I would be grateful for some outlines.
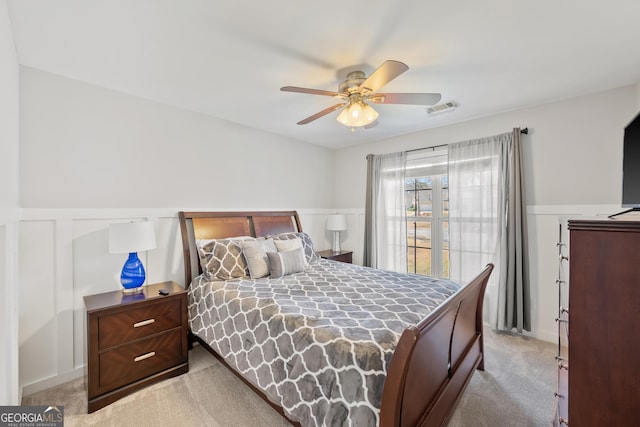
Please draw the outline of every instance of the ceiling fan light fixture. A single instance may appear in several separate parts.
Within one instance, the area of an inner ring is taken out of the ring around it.
[[[343,110],[337,118],[337,121],[344,125],[352,128],[365,126],[374,122],[378,118],[379,114],[370,105],[363,101],[350,102]]]
[[[378,113],[368,103],[381,104],[431,105],[438,103],[441,99],[441,94],[437,93],[377,93],[381,88],[409,69],[407,65],[401,62],[392,60],[387,60],[367,77],[364,71],[355,70],[348,72],[345,79],[339,86],[338,92],[292,86],[281,87],[281,91],[302,93],[327,96],[338,98],[341,102],[318,112],[298,122],[298,126],[310,123],[335,111],[343,109],[337,118],[338,122],[350,128],[354,131],[356,127],[371,127],[377,124]]]

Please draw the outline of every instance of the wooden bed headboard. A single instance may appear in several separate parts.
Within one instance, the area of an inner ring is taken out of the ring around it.
[[[181,230],[185,273],[185,288],[188,288],[192,280],[202,272],[195,243],[199,239],[221,239],[244,236],[258,237],[287,232],[301,232],[302,228],[297,211],[216,212],[189,212],[179,211],[178,216]]]

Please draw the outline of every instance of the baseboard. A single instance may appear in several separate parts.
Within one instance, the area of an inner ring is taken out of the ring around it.
[[[22,386],[20,396],[27,396],[31,394],[51,388],[68,382],[84,376],[85,370],[84,366],[70,371],[29,384]]]
[[[557,331],[547,331],[539,330],[531,332],[524,330],[520,333],[516,332],[507,332],[505,333],[516,335],[520,335],[525,337],[539,340],[551,343],[558,343],[558,335]],[[484,321],[482,326],[486,329],[492,329],[488,322]]]
[[[525,336],[547,342],[552,343],[558,343],[558,335],[557,331],[552,332],[539,330],[534,333],[523,331],[523,336]]]

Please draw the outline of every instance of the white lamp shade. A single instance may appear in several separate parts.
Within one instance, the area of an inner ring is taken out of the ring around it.
[[[109,225],[109,253],[127,253],[150,250],[156,247],[154,228],[153,222],[149,221],[144,221],[140,222],[118,223]]]
[[[326,228],[330,231],[342,231],[347,229],[347,224],[346,215],[336,214],[328,216],[327,220],[327,224]]]

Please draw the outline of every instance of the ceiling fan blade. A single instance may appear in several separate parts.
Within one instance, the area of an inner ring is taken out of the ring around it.
[[[347,104],[341,103],[332,106],[321,111],[298,122],[297,124],[300,125],[308,124],[309,123],[330,113],[339,109],[346,105]]]
[[[377,92],[379,90],[385,85],[409,69],[407,65],[401,62],[392,60],[386,60],[383,64],[374,71],[360,86],[361,94],[366,95]]]
[[[284,86],[286,87],[281,87],[280,91],[301,93],[318,95],[329,96],[339,98],[345,98],[346,96],[342,93],[323,90],[316,89],[304,88],[292,86]]]
[[[440,93],[378,93],[367,99],[370,101],[379,104],[399,104],[422,105],[433,105],[438,103],[442,97]]]

